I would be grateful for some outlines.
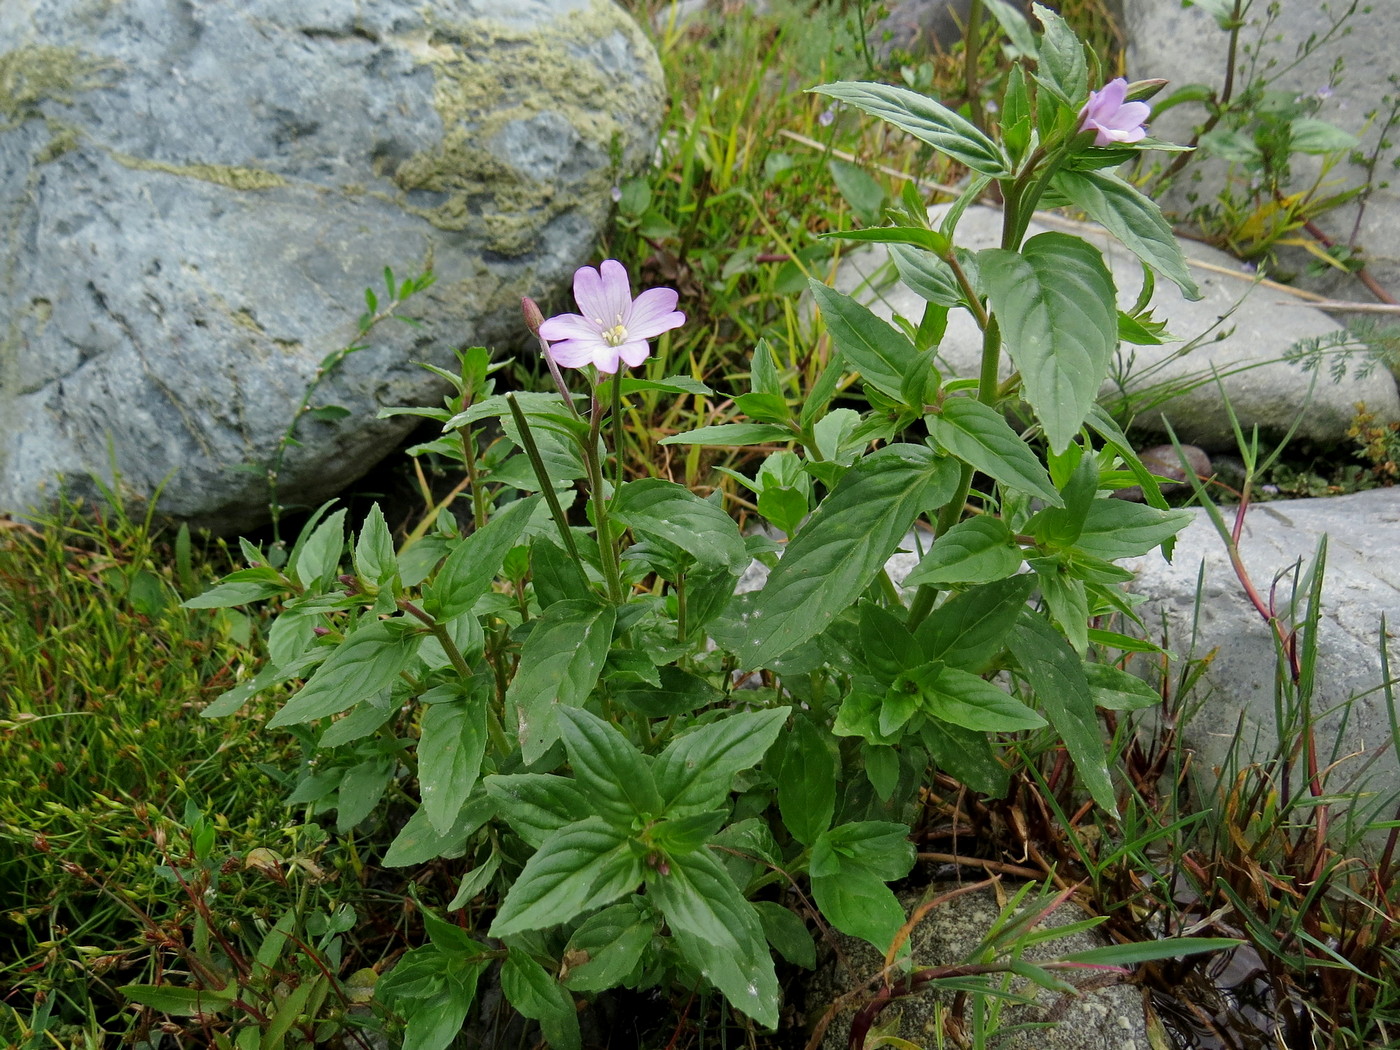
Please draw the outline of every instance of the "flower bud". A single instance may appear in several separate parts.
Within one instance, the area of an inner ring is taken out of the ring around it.
[[[1170,81],[1162,78],[1152,78],[1133,82],[1127,85],[1126,101],[1145,101],[1157,95]]]
[[[537,304],[530,297],[522,297],[521,307],[524,320],[531,333],[538,336],[539,329],[544,320],[543,314]]]

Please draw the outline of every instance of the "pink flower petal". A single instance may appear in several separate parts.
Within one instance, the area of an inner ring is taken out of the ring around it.
[[[619,368],[619,359],[621,347],[609,347],[605,344],[600,347],[593,360],[600,373],[607,374],[612,374],[617,372]]]
[[[1113,124],[1122,129],[1138,128],[1146,122],[1151,114],[1151,108],[1148,104],[1134,101],[1124,104],[1116,113],[1113,120]]]
[[[1128,84],[1126,79],[1120,77],[1109,82],[1098,92],[1091,92],[1091,109],[1098,115],[1111,114],[1122,106],[1126,98]]]
[[[576,271],[573,284],[574,297],[583,315],[601,325],[608,317],[608,308],[609,304],[604,288],[603,281],[597,270],[591,267],[585,266]]]
[[[592,339],[568,339],[550,346],[550,354],[561,367],[580,368],[595,362],[599,354],[611,354],[612,350],[597,336]]]
[[[562,314],[547,319],[540,325],[539,334],[548,340],[558,340],[574,338],[582,339],[599,338],[599,326],[587,318],[577,314]]]
[[[679,297],[674,290],[667,288],[654,288],[643,291],[632,305],[630,313],[626,320],[626,329],[629,337],[647,339],[685,324],[685,315],[674,310]]]
[[[630,367],[636,367],[642,364],[650,355],[650,346],[645,340],[637,339],[622,344],[616,348],[618,356]]]

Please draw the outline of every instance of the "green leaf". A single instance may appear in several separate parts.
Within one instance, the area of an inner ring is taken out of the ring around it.
[[[572,779],[550,774],[488,775],[483,781],[486,791],[497,804],[498,813],[527,844],[537,849],[557,830],[587,818],[592,812],[579,786]]]
[[[823,915],[840,931],[866,940],[884,953],[907,917],[885,882],[904,877],[912,867],[916,856],[913,845],[908,839],[908,828],[898,824],[871,821],[841,825],[823,834],[813,848],[810,869],[812,894]]]
[[[661,538],[690,553],[701,567],[725,567],[732,575],[739,576],[747,569],[750,559],[736,523],[721,507],[698,496],[678,484],[658,478],[645,478],[623,484],[610,506],[611,515],[641,535]]]
[[[367,514],[354,551],[354,563],[357,574],[364,580],[377,585],[382,585],[389,581],[397,571],[396,554],[391,534],[379,505],[375,502]]]
[[[1012,46],[1020,55],[1029,57],[1036,54],[1036,37],[1027,20],[1020,9],[1008,0],[983,0],[985,7],[992,13],[1011,42]]]
[[[758,764],[778,736],[790,709],[783,707],[762,711],[734,712],[678,737],[657,757],[654,769],[655,780],[669,816],[719,809],[727,802],[735,775]]]
[[[394,761],[386,756],[380,756],[357,763],[346,770],[341,780],[336,800],[338,833],[346,834],[370,814],[383,796],[394,771]]]
[[[573,934],[564,953],[566,959],[582,957],[583,961],[572,963],[562,982],[570,989],[583,992],[597,992],[621,986],[633,972],[656,932],[658,923],[653,912],[639,903],[639,897],[607,907],[586,919]]]
[[[333,579],[339,566],[344,546],[344,520],[347,512],[341,508],[320,523],[294,554],[290,570],[305,588],[312,589],[319,583],[325,583]]]
[[[739,892],[722,865],[705,850],[671,859],[666,872],[648,872],[648,894],[665,916],[675,942],[682,955],[728,999],[729,1003],[769,1029],[778,1025],[779,988],[773,963],[757,913]]]
[[[486,745],[486,697],[475,696],[469,699],[428,705],[422,714],[420,737],[417,749],[420,796],[434,830],[441,834],[448,834],[475,786],[479,775]]]
[[[912,245],[936,256],[941,256],[950,249],[948,239],[936,231],[921,226],[886,226],[840,231],[832,231],[822,235],[827,238],[886,244]]]
[[[238,993],[238,985],[231,983],[224,989],[195,989],[164,985],[149,985],[133,984],[120,987],[116,991],[132,1001],[173,1016],[195,1016],[217,1013],[231,1006]]]
[[[861,868],[832,875],[810,876],[812,895],[822,915],[841,932],[865,940],[882,952],[887,951],[907,917],[903,909],[888,886],[877,876]]]
[[[871,224],[878,221],[886,198],[885,192],[880,183],[858,166],[832,157],[827,164],[836,188],[851,207],[856,216],[862,223]]]
[[[1291,121],[1289,145],[1292,151],[1307,154],[1324,154],[1349,151],[1357,147],[1359,139],[1337,126],[1321,119],[1309,117],[1302,117]]]
[[[648,818],[660,815],[663,807],[652,772],[642,754],[613,726],[581,708],[563,707],[558,710],[559,726],[578,787],[584,795],[588,811],[623,829],[630,829],[638,818]]]
[[[915,635],[927,660],[937,660],[966,671],[981,672],[1002,652],[1035,584],[1035,578],[1028,574],[1022,574],[970,589],[949,599],[933,611],[917,629]]]
[[[501,971],[502,992],[513,1007],[523,1016],[539,1022],[545,1045],[558,1050],[580,1050],[581,1036],[577,1014],[572,997],[538,962],[520,950],[510,947]]]
[[[1074,546],[1085,553],[1110,561],[1145,554],[1155,549],[1189,525],[1195,518],[1190,510],[1163,510],[1119,499],[1099,498],[1090,505],[1086,519]]]
[[[1184,937],[1160,940],[1113,945],[1066,954],[1062,956],[1063,961],[1094,965],[1126,966],[1144,962],[1206,952],[1223,951],[1239,946],[1242,942],[1232,938],[1203,938]]]
[[[1086,662],[1082,665],[1096,706],[1114,710],[1131,711],[1146,709],[1162,702],[1162,698],[1147,682],[1128,672],[1107,664]]]
[[[1024,393],[1044,427],[1051,449],[1058,454],[1066,449],[1084,421],[1109,370],[1117,340],[1117,319],[1114,284],[1100,252],[1084,241],[1062,233],[1041,233],[1026,242],[1020,253],[991,248],[977,254],[983,278],[1009,354],[1021,373]]]
[[[952,460],[915,445],[897,444],[879,450],[854,464],[789,545],[745,619],[733,626],[740,667],[763,667],[793,648],[822,632],[838,614],[854,603],[884,565],[920,512],[948,501],[957,485],[958,469]]]
[[[809,285],[835,346],[846,362],[860,374],[864,382],[892,399],[899,400],[904,377],[918,362],[919,354],[910,341],[856,300],[811,278]]]
[[[789,963],[813,970],[816,965],[815,943],[803,920],[789,909],[773,901],[760,900],[751,902],[759,917],[766,939]]]
[[[1117,816],[1116,798],[1108,772],[1103,733],[1098,722],[1094,701],[1081,659],[1060,634],[1040,616],[1026,612],[1016,627],[1014,652],[1023,674],[1065,745],[1085,786],[1099,807]]]
[[[993,798],[1004,798],[1009,790],[1010,770],[998,757],[986,734],[949,723],[926,720],[920,731],[920,736],[937,766],[971,789]]]
[[[926,251],[895,243],[888,250],[903,283],[928,302],[947,307],[963,306],[966,300],[951,267],[940,258]]]
[[[824,833],[813,848],[811,866],[812,874],[829,875],[856,867],[863,868],[886,882],[904,878],[916,862],[916,850],[909,838],[909,828],[902,824],[883,821],[861,821],[843,824]]]
[[[905,586],[929,584],[940,587],[956,584],[990,583],[1016,574],[1023,563],[1023,552],[1015,542],[1009,527],[998,517],[984,515],[958,523],[936,539],[931,549],[904,581]]]
[[[559,830],[530,858],[503,901],[489,932],[495,937],[567,923],[584,911],[601,907],[634,890],[642,882],[644,865],[628,834],[595,815]]]
[[[234,571],[207,591],[182,603],[184,608],[195,609],[223,608],[240,605],[279,595],[292,589],[276,570],[265,566]]]
[[[495,802],[483,794],[478,794],[465,804],[448,834],[439,834],[433,827],[424,808],[416,810],[390,845],[381,862],[384,867],[405,867],[423,864],[440,857],[454,858],[464,855],[468,839],[494,814]]]
[[[1043,27],[1037,50],[1037,80],[1049,88],[1065,103],[1077,105],[1088,98],[1087,66],[1083,45],[1075,33],[1059,15],[1036,2],[1031,9]]]
[[[926,97],[904,88],[874,83],[841,82],[816,87],[809,90],[846,102],[903,130],[974,170],[993,177],[1001,177],[1011,174],[1010,164],[999,147],[979,129],[953,111]]]
[[[457,544],[423,593],[423,607],[438,623],[445,623],[468,611],[489,590],[509,551],[519,543],[532,514],[543,497],[536,495],[509,504],[490,519],[487,524]]]
[[[1007,487],[1031,494],[1055,506],[1061,506],[1060,497],[1044,467],[1026,443],[995,410],[969,397],[949,397],[941,404],[941,411],[927,414],[924,419],[930,434],[939,445],[958,458]]]
[[[794,718],[792,731],[782,738],[781,763],[775,773],[779,809],[783,823],[796,840],[810,847],[830,825],[835,810],[838,768],[829,742],[830,734],[821,730],[806,715],[796,714]]]
[[[331,653],[302,688],[267,724],[269,728],[299,724],[340,712],[385,690],[413,664],[422,635],[406,629],[402,619],[375,622],[359,627]]]
[[[919,687],[922,710],[941,721],[969,729],[986,732],[1009,732],[1038,728],[1046,724],[1044,718],[997,686],[969,672],[936,664],[906,673],[903,679]],[[898,690],[902,682],[897,681],[893,689]]]
[[[670,376],[660,380],[647,380],[625,374],[621,379],[621,391],[623,395],[644,391],[709,396],[714,392],[703,383],[691,377],[685,376]]]
[[[610,647],[615,620],[615,608],[583,600],[555,602],[538,618],[523,645],[517,673],[507,689],[506,700],[518,710],[522,757],[526,764],[534,763],[559,737],[558,708],[581,706],[594,688]]]
[[[1071,171],[1062,169],[1053,177],[1052,186],[1074,205],[1105,228],[1144,263],[1176,283],[1188,300],[1199,300],[1202,294],[1190,274],[1186,258],[1157,204],[1114,173],[1102,171]]]
[[[760,423],[730,423],[708,426],[662,438],[658,443],[662,445],[680,444],[713,447],[741,447],[758,444],[791,442],[795,437],[794,432],[783,426]]]

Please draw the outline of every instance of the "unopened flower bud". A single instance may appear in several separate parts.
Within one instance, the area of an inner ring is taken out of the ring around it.
[[[524,320],[531,333],[538,336],[540,327],[544,320],[543,314],[537,304],[530,297],[522,297],[521,307]]]
[[[1126,101],[1145,101],[1153,97],[1161,91],[1170,81],[1162,78],[1153,78],[1132,82],[1127,86]]]

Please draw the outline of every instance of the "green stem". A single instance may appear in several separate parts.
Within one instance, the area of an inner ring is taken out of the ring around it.
[[[554,488],[525,417],[512,393],[505,396],[514,420],[520,433],[521,441],[558,529],[566,549],[575,562],[580,562],[578,550]]]
[[[583,453],[589,474],[592,504],[601,565],[607,586],[610,599],[617,604],[622,604],[623,594],[618,557],[611,533],[607,511],[608,500],[605,494],[603,469],[598,450],[603,411],[602,404],[595,395],[590,420],[588,440]]]
[[[396,603],[400,609],[424,623],[441,645],[453,667],[464,680],[472,677],[474,673],[455,643],[445,625],[440,624],[431,616],[408,599],[400,599]]]
[[[623,484],[623,464],[624,434],[621,410],[621,397],[620,386],[622,375],[621,368],[614,374],[611,390],[611,417],[613,435],[614,487],[615,493]]]
[[[969,5],[964,36],[964,78],[970,117],[973,124],[982,127],[984,123],[984,114],[980,94],[980,87],[978,75],[978,63],[981,48],[979,39],[984,6],[982,0],[971,0]]]
[[[476,530],[483,528],[487,520],[487,505],[486,495],[480,483],[480,477],[476,457],[475,439],[470,426],[462,426],[458,431],[469,481],[469,486],[473,509],[473,519]]]

